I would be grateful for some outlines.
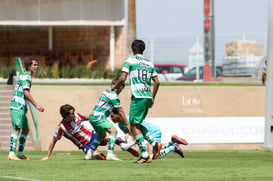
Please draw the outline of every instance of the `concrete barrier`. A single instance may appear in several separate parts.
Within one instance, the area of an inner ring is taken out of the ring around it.
[[[264,117],[265,95],[265,87],[259,86],[161,86],[155,101],[155,104],[146,117],[155,119],[164,117],[171,118],[191,118],[222,117]],[[39,104],[45,107],[45,112],[41,113],[37,111],[40,142],[42,150],[47,150],[50,141],[56,128],[57,124],[61,121],[61,117],[59,113],[60,106],[67,103],[73,105],[79,113],[88,115],[95,105],[99,96],[103,90],[109,88],[108,86],[83,86],[53,85],[49,86],[45,85],[33,85],[31,92],[33,96]],[[127,114],[129,112],[130,98],[130,88],[127,86],[120,96],[122,104]],[[57,143],[55,150],[77,150],[75,146],[65,139],[63,139]],[[164,135],[164,128],[162,128],[163,133]]]

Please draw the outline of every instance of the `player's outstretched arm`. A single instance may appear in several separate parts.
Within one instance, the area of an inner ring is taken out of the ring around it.
[[[125,115],[124,111],[122,107],[121,107],[119,108],[118,109],[118,114],[120,115],[121,119],[126,126],[130,134],[131,134],[130,126],[128,121]]]
[[[47,156],[44,157],[40,160],[49,160],[51,154],[57,141],[56,139],[52,138],[52,139],[49,146],[48,151],[48,152]]]

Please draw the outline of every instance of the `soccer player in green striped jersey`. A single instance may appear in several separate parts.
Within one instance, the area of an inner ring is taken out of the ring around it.
[[[129,78],[131,87],[131,100],[129,118],[130,116],[130,127],[133,134],[135,138],[137,144],[142,154],[140,158],[135,163],[148,163],[152,161],[148,154],[147,149],[145,145],[144,140],[145,138],[153,147],[153,159],[155,159],[159,156],[162,145],[161,143],[155,141],[155,140],[145,127],[141,125],[142,122],[145,118],[148,112],[148,109],[152,107],[159,87],[159,82],[158,77],[153,64],[149,60],[142,55],[145,49],[145,43],[141,40],[134,40],[131,46],[134,56],[128,58],[125,62],[122,69],[122,73],[114,89],[119,88],[126,80],[129,74]],[[155,81],[154,82],[153,91],[151,91],[151,80]]]
[[[22,73],[19,77],[16,83],[13,96],[11,102],[10,109],[11,119],[13,127],[13,130],[10,137],[10,151],[8,156],[8,160],[19,160],[26,159],[30,159],[24,155],[23,152],[25,145],[26,139],[29,131],[28,122],[26,115],[28,102],[30,101],[38,111],[43,112],[44,108],[36,103],[36,102],[30,93],[31,86],[32,80],[32,74],[37,71],[38,65],[38,60],[34,58],[29,58],[31,59],[26,60],[25,65],[26,72]],[[17,144],[17,140],[20,133],[19,141],[18,156],[15,155],[16,146]]]
[[[98,137],[92,144],[85,157],[85,159],[92,159],[93,152],[95,151],[100,144],[105,138],[106,136],[106,132],[110,133],[107,141],[108,143],[108,149],[107,153],[106,160],[111,160],[116,161],[120,160],[113,152],[115,144],[117,134],[117,130],[115,127],[107,118],[111,113],[114,107],[118,110],[118,114],[122,117],[129,130],[130,130],[130,127],[122,107],[120,103],[119,94],[125,86],[125,84],[122,84],[119,88],[115,89],[113,89],[113,88],[116,83],[118,79],[118,77],[111,82],[111,88],[114,90],[108,89],[107,89],[100,95],[99,99],[89,117],[89,120],[91,124],[95,130],[98,135]]]

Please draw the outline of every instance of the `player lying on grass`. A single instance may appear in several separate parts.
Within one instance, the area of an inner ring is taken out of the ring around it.
[[[178,144],[188,145],[186,144],[188,144],[186,140],[175,135],[173,135],[170,141],[162,146],[161,151],[160,149],[160,154],[158,158],[160,159],[164,157],[168,154],[172,152],[176,152],[177,153],[182,157],[184,158],[184,154],[182,150],[179,146]],[[126,139],[125,141],[129,140],[128,142],[131,143],[129,144],[125,144],[121,143],[121,146],[120,144],[122,150],[126,150],[132,147],[135,143],[130,141],[131,140],[133,140],[128,133],[128,129],[127,128],[123,123],[122,117],[120,116],[116,110],[113,110],[110,116],[113,122],[118,124],[119,128],[126,134]],[[156,141],[161,142],[161,131],[159,127],[155,125],[149,123],[144,120],[142,123],[143,126],[146,127],[146,128],[154,138]],[[146,142],[147,146],[147,150],[149,154],[149,155],[152,159],[153,155],[152,146]],[[128,115],[125,116],[127,116],[127,120],[130,120]]]
[[[67,104],[60,106],[60,114],[62,115],[63,119],[58,125],[53,137],[50,143],[47,156],[43,157],[42,160],[47,160],[49,159],[52,152],[57,141],[61,139],[62,137],[63,136],[71,141],[80,149],[85,153],[87,153],[90,149],[90,147],[93,142],[97,137],[96,131],[88,129],[82,122],[88,120],[88,117],[82,115],[76,112],[73,106]],[[104,155],[95,150],[93,153],[93,159],[101,160],[105,160],[106,159]],[[138,158],[138,154],[139,155],[137,151],[133,149],[131,149],[127,151]],[[116,140],[117,144],[119,144],[124,141],[120,138]],[[107,140],[105,140],[104,140],[101,145],[106,145]],[[106,139],[109,137],[107,135]]]

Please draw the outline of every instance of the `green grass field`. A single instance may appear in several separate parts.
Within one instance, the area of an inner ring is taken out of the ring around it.
[[[116,151],[116,153],[123,161],[107,161],[83,160],[84,155],[81,151],[65,152],[53,152],[50,160],[46,161],[40,161],[41,158],[46,155],[46,152],[26,152],[25,154],[31,158],[31,160],[17,161],[7,161],[7,152],[0,152],[0,180],[10,181],[11,180],[48,181],[61,180],[68,181],[72,180],[79,181],[85,180],[94,181],[100,180],[101,181],[160,181],[173,180],[177,181],[181,180],[186,181],[238,181],[242,180],[251,181],[257,181],[272,180],[273,176],[273,151],[259,150],[253,150],[251,151],[185,151],[185,157],[184,159],[173,153],[160,160],[156,160],[148,164],[137,164],[131,163],[137,159],[126,152]]]

